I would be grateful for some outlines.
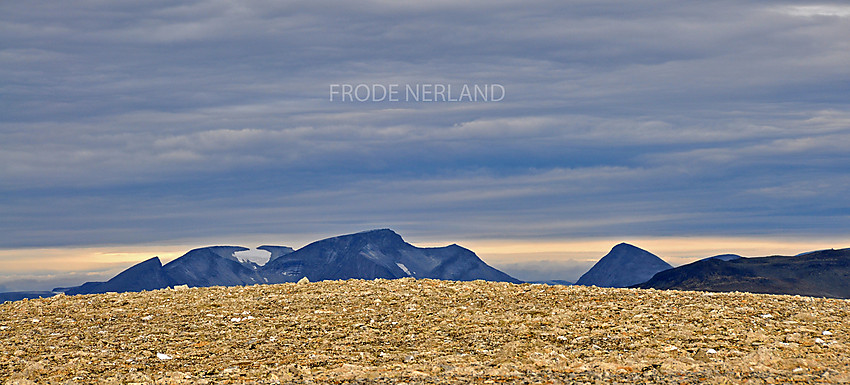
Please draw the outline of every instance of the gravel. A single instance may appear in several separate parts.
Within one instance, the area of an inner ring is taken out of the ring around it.
[[[594,287],[402,279],[365,281],[356,280],[240,287],[185,288],[133,293],[64,296],[0,304],[0,382],[7,384],[96,383],[100,384],[341,383],[445,384],[452,383],[841,383],[850,382],[850,348],[846,326],[850,317],[850,301],[793,296],[598,288]]]

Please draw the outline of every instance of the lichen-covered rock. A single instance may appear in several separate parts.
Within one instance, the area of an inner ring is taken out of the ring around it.
[[[850,380],[850,344],[845,326],[850,320],[850,301],[788,296],[598,288],[499,283],[402,279],[365,281],[358,280],[238,287],[189,288],[132,293],[64,296],[0,304],[0,384],[61,383],[170,383],[358,383],[621,382],[684,383],[845,382]]]

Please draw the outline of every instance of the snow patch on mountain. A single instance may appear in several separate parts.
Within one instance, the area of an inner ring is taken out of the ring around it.
[[[365,257],[375,261],[381,261],[383,255],[380,251],[375,249],[373,245],[369,244],[367,244],[361,252],[360,254]]]
[[[396,263],[396,265],[404,271],[408,276],[412,276],[413,274],[404,264],[400,263]]]
[[[260,266],[265,265],[270,259],[272,255],[269,251],[265,250],[255,249],[248,249],[250,250],[238,251],[234,252],[232,256],[237,259],[241,263],[252,262]]]

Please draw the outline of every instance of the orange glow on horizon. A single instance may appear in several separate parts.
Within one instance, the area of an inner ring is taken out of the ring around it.
[[[780,239],[745,237],[692,237],[660,238],[588,239],[561,241],[510,240],[506,239],[470,240],[457,243],[475,252],[485,261],[496,263],[518,263],[524,261],[568,261],[595,262],[606,254],[617,244],[624,242],[639,247],[656,255],[674,265],[679,265],[703,258],[721,254],[736,254],[746,257],[757,257],[775,255],[794,255],[813,250],[850,247],[850,242],[844,239],[800,239],[786,238]],[[428,243],[430,247],[442,246]]]
[[[748,256],[792,255],[808,251],[831,248],[841,248],[850,246],[845,239],[778,239],[747,237],[684,237],[670,238],[579,239],[562,241],[518,239],[472,239],[455,242],[473,251],[486,262],[500,264],[539,261],[566,262],[594,262],[603,256],[617,243],[626,242],[652,252],[675,266],[713,255],[729,253]],[[121,270],[134,264],[156,256],[166,263],[201,245],[197,244],[168,245],[106,246],[79,248],[12,249],[0,250],[0,275],[12,275],[36,272],[52,273]],[[450,243],[426,242],[413,242],[418,247],[440,247]]]
[[[156,256],[164,263],[178,257],[188,251],[184,246],[173,246],[129,246],[107,247],[24,249],[14,249],[0,250],[0,272],[4,275],[37,271],[54,273],[107,270],[129,266]]]

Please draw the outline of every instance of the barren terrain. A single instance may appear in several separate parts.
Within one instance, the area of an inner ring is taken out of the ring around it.
[[[850,381],[850,343],[845,325],[850,321],[850,301],[787,296],[536,285],[403,279],[399,280],[343,281],[239,287],[183,288],[136,293],[65,296],[0,304],[0,382],[9,384],[88,383],[374,383],[584,383],[613,382],[696,383],[838,383]]]

